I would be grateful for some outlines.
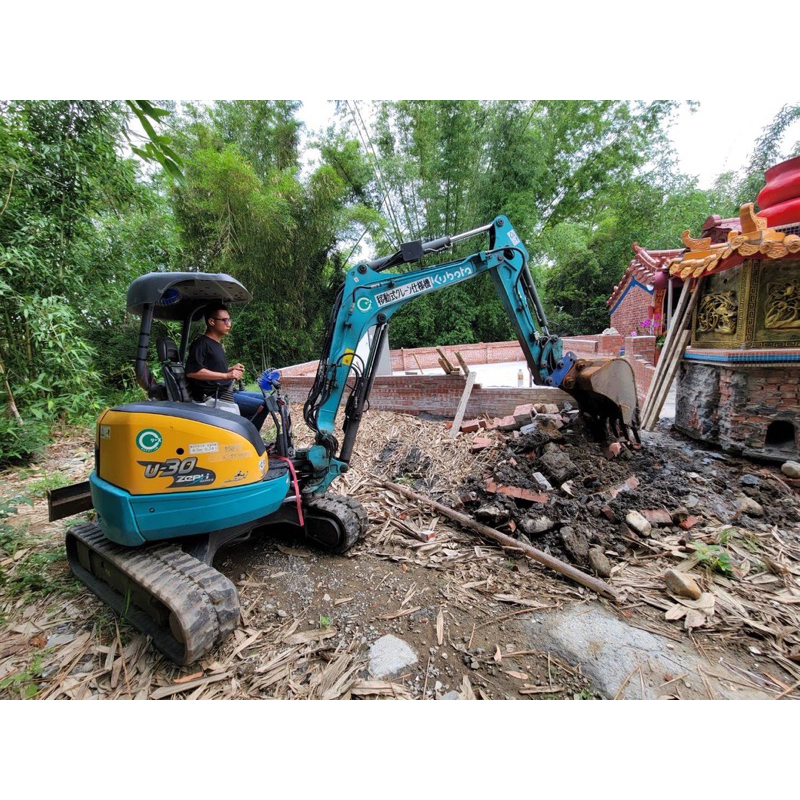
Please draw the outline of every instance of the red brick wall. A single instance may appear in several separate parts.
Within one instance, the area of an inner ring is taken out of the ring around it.
[[[460,353],[468,366],[519,361],[526,360],[517,340],[512,341],[445,346],[440,348],[454,366],[458,366],[456,352]],[[562,338],[564,351],[571,351],[582,357],[618,356],[625,338],[621,336],[596,334],[577,337],[566,337]],[[417,372],[419,368],[426,369],[439,368],[439,356],[436,347],[390,350],[393,372]],[[280,369],[284,377],[310,375],[315,375],[318,361],[311,361]]]
[[[681,368],[676,423],[679,429],[698,439],[718,444],[726,450],[740,452],[746,448],[760,450],[765,447],[768,427],[773,421],[784,420],[794,424],[796,435],[800,428],[800,369],[783,365],[772,367],[738,367],[698,364],[684,362]],[[796,441],[792,452],[785,457],[797,457],[798,446]]]
[[[422,375],[418,376],[388,376],[376,378],[368,405],[375,410],[402,412],[416,415],[423,413],[449,418],[455,415],[465,387],[465,378],[457,375]],[[574,408],[578,405],[568,394],[557,389],[544,387],[514,388],[482,387],[475,383],[470,396],[465,418],[473,418],[486,414],[490,416],[502,416],[511,414],[516,406],[526,403],[562,403],[571,401]],[[304,403],[314,378],[303,376],[288,376],[284,370],[282,386],[291,403]]]
[[[653,305],[653,296],[638,285],[628,290],[623,299],[616,307],[611,315],[611,326],[624,336],[629,334],[645,321],[650,319],[650,310]]]

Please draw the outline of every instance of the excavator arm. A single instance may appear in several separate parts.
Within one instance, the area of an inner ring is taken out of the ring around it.
[[[572,353],[562,354],[562,341],[548,331],[546,317],[528,267],[529,253],[506,217],[500,215],[491,223],[468,232],[431,241],[405,243],[396,254],[369,262],[362,262],[349,271],[334,303],[325,344],[314,382],[304,407],[304,419],[317,436],[314,446],[298,452],[296,463],[305,494],[321,494],[336,476],[348,470],[356,435],[376,375],[377,361],[387,335],[389,320],[400,308],[416,298],[489,273],[514,328],[536,384],[562,388],[574,396],[582,410],[602,425],[607,422],[614,433],[629,432],[638,440],[638,413],[634,377],[630,365],[620,358],[594,363],[580,360]],[[488,232],[489,249],[443,265],[401,274],[385,272],[393,267],[417,262],[427,255],[443,251],[464,240]],[[351,389],[345,410],[341,447],[335,435],[335,420],[347,388]],[[377,328],[365,363],[356,353],[357,345],[372,326]]]

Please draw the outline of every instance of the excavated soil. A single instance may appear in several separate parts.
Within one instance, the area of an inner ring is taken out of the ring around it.
[[[571,663],[529,646],[524,621],[532,614],[597,600],[597,595],[525,557],[519,549],[504,549],[379,483],[386,479],[438,501],[609,582],[620,602],[600,601],[628,624],[695,647],[709,662],[709,679],[690,685],[660,674],[662,697],[716,697],[713,666],[723,662],[742,685],[776,697],[796,697],[800,668],[800,502],[777,468],[717,453],[662,430],[644,435],[641,449],[622,445],[615,458],[589,436],[576,412],[565,414],[563,428],[525,435],[495,431],[452,437],[443,422],[374,411],[365,416],[351,470],[335,484],[334,491],[359,498],[370,516],[367,536],[344,557],[322,554],[289,534],[258,536],[220,551],[214,565],[238,585],[243,619],[234,636],[198,664],[178,669],[150,648],[148,640],[120,621],[68,573],[62,550],[64,523],[48,523],[42,485],[60,475],[63,483],[84,479],[91,468],[91,438],[62,438],[36,465],[3,474],[3,500],[39,494],[32,506],[21,504],[8,521],[15,535],[3,538],[0,653],[0,697],[79,698],[435,698],[496,699],[589,698],[598,696],[580,661]],[[377,678],[369,672],[369,647],[389,633],[410,645],[417,658],[391,677]],[[699,602],[674,595],[662,580],[667,567],[688,573],[704,592]],[[661,524],[638,534],[625,519],[631,511],[661,511]],[[531,491],[528,498],[503,494],[504,486]],[[300,445],[310,439],[293,410]],[[473,453],[476,437],[489,437],[491,446]]]

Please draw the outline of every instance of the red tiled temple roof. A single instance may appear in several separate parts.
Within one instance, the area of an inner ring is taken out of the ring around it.
[[[800,252],[800,236],[767,227],[767,219],[757,216],[754,211],[754,205],[750,203],[742,206],[738,223],[728,234],[727,240],[715,244],[710,236],[695,240],[685,230],[682,237],[687,250],[670,262],[669,269],[670,274],[684,279],[695,278],[732,268],[748,257],[758,257],[772,259],[780,259]]]
[[[668,269],[669,263],[682,253],[684,249],[660,250],[647,250],[634,241],[633,248],[635,256],[619,283],[615,286],[610,297],[607,302],[607,307],[613,307],[634,278],[640,283],[652,289],[657,273]]]

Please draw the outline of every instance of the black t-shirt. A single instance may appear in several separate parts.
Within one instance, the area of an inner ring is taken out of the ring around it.
[[[191,344],[184,371],[188,375],[206,369],[214,372],[227,373],[229,369],[224,349],[220,343],[206,335],[202,335]],[[187,382],[191,393],[194,399],[202,400],[204,395],[215,395],[218,390],[221,392],[230,388],[232,384],[232,380],[218,381],[198,380],[187,377]]]

